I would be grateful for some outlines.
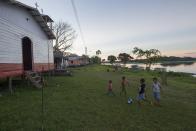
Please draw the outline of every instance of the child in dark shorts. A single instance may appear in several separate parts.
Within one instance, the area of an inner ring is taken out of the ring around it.
[[[142,100],[147,101],[145,97],[145,91],[146,87],[145,80],[143,77],[141,80],[140,78],[140,85],[138,94],[137,98],[139,106],[141,106],[141,102]]]

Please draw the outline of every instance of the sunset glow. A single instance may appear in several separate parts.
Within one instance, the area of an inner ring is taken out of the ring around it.
[[[163,55],[188,56],[196,57],[196,14],[195,16],[196,8],[196,1],[194,0],[150,0],[116,0],[112,1],[100,0],[75,0],[75,3],[78,10],[78,13],[84,35],[85,41],[86,41],[85,45],[82,43],[81,38],[73,11],[70,0],[59,0],[58,2],[51,0],[42,0],[38,2],[39,6],[39,9],[43,9],[45,13],[49,14],[55,21],[61,20],[70,23],[77,32],[78,36],[74,43],[73,48],[69,51],[78,54],[84,54],[84,46],[87,46],[88,50],[88,55],[95,55],[95,51],[99,48],[102,52],[102,57],[105,58],[110,54],[117,55],[121,52],[131,53],[131,50],[136,46],[140,47],[144,49],[155,48],[159,49]],[[20,1],[33,6],[36,0],[20,0]]]

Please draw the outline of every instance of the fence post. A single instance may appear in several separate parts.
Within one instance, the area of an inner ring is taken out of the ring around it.
[[[9,90],[11,94],[13,93],[12,84],[12,77],[9,77],[8,80]]]

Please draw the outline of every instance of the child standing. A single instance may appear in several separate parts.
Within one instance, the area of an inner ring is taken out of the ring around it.
[[[139,106],[141,106],[141,101],[143,100],[147,101],[145,99],[145,87],[146,89],[145,79],[141,78],[143,79],[140,79],[140,84],[138,97],[137,98]]]
[[[160,97],[161,87],[160,83],[159,83],[157,78],[155,76],[153,79],[153,83],[152,87],[153,91],[153,95],[155,100],[154,105],[160,106]]]
[[[115,95],[112,90],[112,80],[109,80],[108,85],[108,90],[107,95],[112,96],[114,96]]]
[[[124,93],[126,97],[127,91],[126,90],[126,86],[129,85],[128,81],[127,81],[125,76],[122,77],[121,85],[121,89],[120,96],[123,92]]]

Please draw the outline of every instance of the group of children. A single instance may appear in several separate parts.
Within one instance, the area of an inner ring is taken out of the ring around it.
[[[141,106],[141,101],[145,101],[151,103],[149,104],[153,104],[157,106],[160,106],[160,98],[161,86],[156,77],[153,78],[152,88],[154,99],[155,100],[154,103],[148,100],[145,93],[146,87],[145,80],[144,78],[140,79],[140,85],[139,87],[137,99],[139,106]],[[123,76],[122,78],[121,85],[120,97],[123,93],[126,97],[127,94],[127,91],[126,90],[127,86],[130,86],[129,82],[127,81],[125,76]],[[109,80],[108,86],[108,90],[107,94],[111,96],[111,95],[113,96],[115,95],[112,89],[112,80]],[[129,97],[128,102],[129,104],[130,99],[132,102],[132,98],[131,100]]]

